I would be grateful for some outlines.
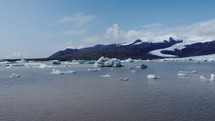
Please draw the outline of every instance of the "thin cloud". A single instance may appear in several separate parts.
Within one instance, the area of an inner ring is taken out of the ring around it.
[[[60,30],[59,34],[61,34],[63,36],[75,36],[80,35],[86,33],[86,32],[88,29],[91,23],[96,17],[97,16],[91,15],[90,15],[82,13],[78,13],[72,16],[68,16],[61,18],[50,24],[50,26],[59,25],[58,28],[60,25],[61,29],[64,29],[64,30],[61,30]],[[69,24],[70,28],[70,29],[65,30],[65,29]]]
[[[82,34],[86,32],[86,29],[82,29],[78,30],[72,29],[72,30],[65,32],[64,31],[64,35],[69,36],[70,34],[70,36],[74,35],[78,35]]]
[[[94,19],[95,19],[95,16],[93,15],[87,15],[82,13],[78,13],[73,16],[67,16],[60,19],[53,23],[52,25],[57,24],[62,24],[69,23],[77,25],[84,25],[90,22]]]
[[[176,39],[182,39],[186,42],[188,43],[197,42],[203,42],[208,41],[215,40],[215,18],[214,20],[206,21],[193,24],[184,26],[180,26],[172,28],[163,28],[162,25],[158,24],[151,25],[153,26],[149,26],[147,27],[152,29],[138,29],[122,30],[117,24],[113,24],[113,25],[107,28],[103,35],[89,37],[84,39],[83,44],[89,45],[98,44],[103,44],[125,42],[129,42],[133,41],[137,39],[142,39],[143,41],[154,42],[158,42],[169,39],[169,37],[172,37]],[[154,27],[157,27],[157,28],[158,29],[154,29]],[[162,26],[160,27],[157,26]]]

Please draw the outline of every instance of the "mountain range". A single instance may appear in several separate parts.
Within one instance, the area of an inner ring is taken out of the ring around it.
[[[215,40],[206,42],[197,42],[189,44],[185,43],[183,40],[175,39],[171,37],[167,40],[165,40],[161,42],[148,42],[138,39],[133,42],[129,43],[118,43],[114,44],[104,45],[99,44],[92,47],[88,47],[79,49],[74,49],[68,48],[66,49],[55,53],[48,58],[53,59],[65,59],[70,60],[74,59],[95,60],[101,57],[102,56],[113,58],[125,59],[129,58],[138,59],[154,59],[172,57],[186,57],[203,55],[214,54],[215,52]]]

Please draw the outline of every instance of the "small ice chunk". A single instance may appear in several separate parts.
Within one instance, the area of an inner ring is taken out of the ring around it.
[[[51,64],[56,65],[60,65],[61,63],[61,61],[57,60],[53,60],[52,59]]]
[[[136,68],[141,69],[146,69],[147,67],[147,65],[141,64],[141,65],[136,67]]]
[[[78,73],[72,70],[62,71],[55,69],[54,68],[50,74],[75,74]]]
[[[151,74],[147,75],[147,78],[150,79],[159,79],[161,77],[158,77],[153,74]]]
[[[100,75],[100,77],[111,77],[111,75],[107,74],[103,75]]]
[[[215,74],[213,72],[210,76],[210,79],[205,78],[207,77],[201,76],[200,75],[200,79],[204,80],[215,81]]]
[[[89,68],[88,71],[92,72],[96,72],[100,70],[100,68]]]
[[[201,75],[200,78],[202,80],[209,80],[207,78]]]
[[[103,57],[102,55],[102,57],[98,59],[95,63],[95,67],[122,67],[121,60],[114,58],[111,59],[107,57]]]
[[[39,68],[46,68],[47,66],[48,65],[42,64],[40,64]]]
[[[215,81],[215,74],[213,72],[210,76],[210,80],[209,78],[210,81]]]
[[[124,62],[131,63],[133,63],[135,61],[131,58],[127,58],[129,59],[124,60]]]
[[[33,62],[31,62],[23,64],[27,67],[33,67],[42,68],[46,68],[48,66],[46,64]]]
[[[193,74],[196,74],[198,72],[194,70],[190,72]]]
[[[13,73],[8,77],[16,78],[21,77],[21,76],[15,73]]]
[[[8,68],[9,69],[13,67],[14,66],[10,65],[5,68]]]
[[[179,73],[184,74],[196,74],[198,72],[194,70],[192,71],[179,71]]]
[[[188,76],[188,75],[184,73],[180,73],[179,71],[178,76]]]
[[[126,77],[124,78],[120,78],[121,81],[126,81],[130,80]]]

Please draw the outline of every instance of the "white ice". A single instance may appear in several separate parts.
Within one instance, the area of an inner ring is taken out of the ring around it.
[[[194,70],[192,71],[180,71],[178,72],[178,76],[188,76],[188,74],[196,74],[198,72]]]
[[[55,69],[54,68],[50,74],[58,74],[56,75],[61,74],[75,74],[78,73],[73,70],[62,71]]]
[[[203,76],[200,76],[200,79],[203,80],[215,81],[215,74],[213,72],[210,76],[210,79],[207,78]]]
[[[27,67],[31,67],[42,68],[46,68],[48,66],[46,64],[33,62],[31,62],[23,64]]]
[[[158,77],[153,74],[151,74],[147,75],[147,78],[150,79],[159,79],[161,77]]]
[[[178,76],[188,76],[188,74],[182,73],[178,73]]]
[[[103,75],[100,75],[100,77],[111,77],[111,75],[107,74]]]
[[[100,70],[100,68],[89,68],[88,71],[91,72],[96,72]]]
[[[121,60],[114,58],[111,59],[107,57],[103,57],[102,55],[102,57],[98,59],[95,63],[95,67],[121,67],[122,66],[121,61]]]
[[[126,81],[130,80],[126,77],[124,78],[120,78],[121,81]]]

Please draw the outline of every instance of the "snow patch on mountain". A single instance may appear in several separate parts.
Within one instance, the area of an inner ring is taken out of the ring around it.
[[[168,54],[164,54],[161,52],[165,50],[170,51],[174,51],[175,49],[180,50],[184,49],[186,45],[189,45],[195,43],[195,42],[188,41],[186,42],[178,43],[170,47],[161,49],[154,50],[149,52],[149,54],[155,55],[161,57],[178,57],[175,55]]]

